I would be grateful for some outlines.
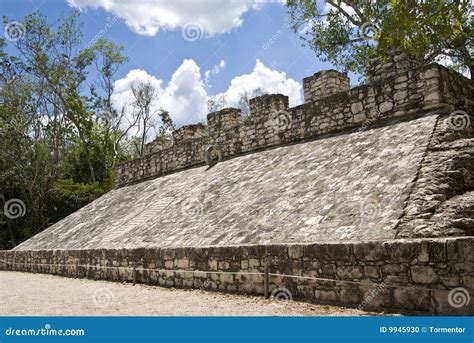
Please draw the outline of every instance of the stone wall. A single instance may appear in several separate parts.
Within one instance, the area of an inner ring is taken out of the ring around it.
[[[451,111],[460,107],[470,107],[474,96],[472,89],[473,82],[455,72],[436,64],[432,64],[415,69],[396,73],[395,66],[391,70],[397,74],[380,81],[366,84],[317,99],[310,95],[310,101],[294,108],[288,108],[288,98],[283,95],[264,95],[250,101],[251,115],[245,122],[240,118],[236,109],[226,109],[208,115],[208,127],[201,124],[190,134],[188,127],[178,129],[189,133],[184,135],[174,135],[176,139],[171,147],[157,151],[142,158],[127,162],[117,167],[116,174],[116,186],[119,187],[191,167],[204,165],[204,152],[210,146],[217,146],[222,152],[223,159],[275,146],[313,139],[332,133],[376,125],[392,118],[410,118],[436,108],[444,108]],[[339,85],[345,85],[342,80]]]
[[[474,315],[474,301],[465,304],[465,299],[474,296],[474,237],[466,238],[375,241],[352,243],[338,243],[299,245],[239,246],[196,248],[156,249],[129,249],[0,251],[0,269],[45,273],[74,277],[120,281],[129,281],[171,287],[187,287],[234,293],[263,294],[265,263],[268,267],[270,292],[283,290],[294,299],[380,310],[385,309],[427,311],[433,314],[464,315]]]

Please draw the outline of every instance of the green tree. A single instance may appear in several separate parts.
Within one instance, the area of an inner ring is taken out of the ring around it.
[[[397,47],[413,55],[421,58],[428,63],[439,60],[440,58],[449,57],[452,63],[452,68],[461,72],[469,70],[471,79],[474,79],[474,14],[472,6],[468,0],[462,1],[433,0],[427,1],[418,1],[392,0],[391,5],[391,11],[383,23],[382,32],[378,40],[379,53],[381,54],[393,47]],[[397,28],[396,33],[390,32],[391,28]]]
[[[421,59],[427,64],[446,56],[454,61],[452,67],[458,70],[463,68],[471,70],[471,77],[474,77],[472,72],[473,40],[473,16],[468,12],[472,9],[468,0],[451,1],[447,0],[418,1],[412,0],[355,0],[350,1],[330,0],[320,2],[312,0],[289,0],[288,5],[294,31],[301,33],[305,44],[315,51],[319,58],[347,71],[363,72],[368,58],[375,57],[384,58],[389,50],[400,49],[413,56]]]
[[[0,149],[0,249],[8,249],[37,233],[98,197],[113,187],[115,164],[132,158],[131,147],[136,140],[128,134],[139,124],[128,121],[126,110],[117,111],[112,103],[116,70],[127,60],[123,55],[123,47],[103,39],[83,48],[79,13],[74,11],[53,25],[39,11],[27,16],[22,23],[26,34],[16,41],[9,42],[16,48],[13,57],[5,52],[5,40],[0,38],[0,146],[9,148]],[[14,219],[2,210],[6,202],[15,199],[21,200],[26,210],[23,216]],[[165,111],[160,129],[165,129],[173,123]]]

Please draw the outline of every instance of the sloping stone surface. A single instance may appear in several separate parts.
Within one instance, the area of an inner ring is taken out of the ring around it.
[[[398,228],[397,238],[464,236],[474,236],[474,125],[474,116],[467,116],[461,117],[461,126],[456,128],[453,124],[453,117],[441,114],[435,128],[429,145],[405,210],[405,215]]]
[[[395,238],[395,226],[400,218],[436,122],[436,115],[399,123],[371,130],[336,136],[310,142],[283,147],[243,156],[222,162],[210,169],[203,167],[191,169],[126,187],[115,189],[15,248],[15,250],[158,247],[171,247],[279,243],[299,243],[388,239]]]

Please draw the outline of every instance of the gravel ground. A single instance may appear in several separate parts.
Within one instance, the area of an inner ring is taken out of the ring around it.
[[[74,316],[194,316],[355,316],[380,315],[380,313],[373,313],[340,307],[319,305],[293,301],[283,304],[270,300],[266,300],[262,297],[233,295],[195,290],[170,289],[154,286],[138,285],[81,279],[72,279],[50,275],[0,271],[0,316]]]

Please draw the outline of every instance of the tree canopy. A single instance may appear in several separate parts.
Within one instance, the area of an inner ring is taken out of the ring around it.
[[[474,62],[473,58],[474,46],[474,18],[471,5],[469,0],[432,0],[428,1],[402,0],[329,0],[325,1],[305,0],[289,0],[288,5],[294,31],[301,34],[304,43],[314,50],[319,58],[332,63],[343,70],[362,73],[369,57],[385,58],[388,51],[399,49],[427,63],[445,60],[450,67],[462,72],[470,71],[471,78],[474,78]]]

